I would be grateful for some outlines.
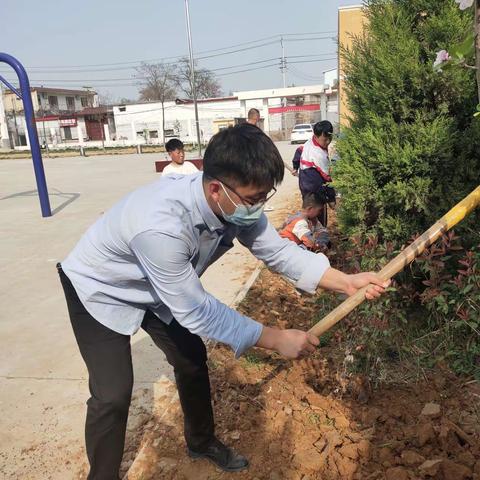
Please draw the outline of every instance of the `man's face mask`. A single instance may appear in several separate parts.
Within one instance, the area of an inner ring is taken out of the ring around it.
[[[242,204],[238,204],[234,202],[225,188],[223,184],[219,182],[222,188],[230,202],[235,206],[235,211],[231,214],[225,213],[218,201],[217,204],[220,209],[222,213],[223,218],[228,222],[240,226],[249,226],[257,222],[261,216],[263,212],[265,204],[265,201],[259,202],[253,205],[249,206]]]

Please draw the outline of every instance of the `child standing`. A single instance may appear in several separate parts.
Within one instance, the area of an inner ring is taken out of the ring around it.
[[[324,185],[333,180],[330,176],[330,162],[328,152],[328,147],[332,139],[333,131],[333,126],[329,121],[325,120],[314,124],[314,136],[304,144],[301,156],[299,168],[299,186],[303,197],[309,193],[325,190]],[[319,217],[320,222],[326,227],[327,225],[327,210],[325,205]]]
[[[170,139],[166,144],[166,150],[171,160],[172,160],[170,164],[165,167],[163,171],[163,175],[172,174],[183,174],[183,175],[196,173],[198,170],[192,162],[185,161],[184,144],[178,139]]]
[[[330,244],[328,232],[322,225],[317,218],[326,204],[327,200],[321,193],[309,193],[303,198],[302,210],[287,219],[279,233],[281,237],[286,238],[307,249],[314,251],[322,251],[328,248]]]

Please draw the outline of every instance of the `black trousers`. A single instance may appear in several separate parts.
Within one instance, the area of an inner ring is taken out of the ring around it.
[[[79,299],[73,286],[58,263],[57,267],[64,292],[71,322],[80,351],[89,372],[89,387],[91,396],[87,402],[85,437],[87,454],[90,466],[89,480],[117,480],[123,453],[127,420],[133,385],[133,372],[131,355],[130,336],[120,334],[102,325],[89,314]],[[151,337],[154,342],[165,354],[169,363],[173,366],[181,404],[184,415],[184,431],[187,447],[198,452],[205,450],[214,438],[214,425],[206,351],[205,345],[200,337],[191,333],[174,319],[169,326],[157,318],[151,311],[147,311],[141,326]]]

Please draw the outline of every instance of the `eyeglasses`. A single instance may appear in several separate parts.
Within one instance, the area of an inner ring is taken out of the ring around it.
[[[264,204],[269,200],[277,193],[277,189],[273,186],[271,193],[269,193],[262,198],[258,200],[254,201],[247,199],[238,193],[234,188],[223,181],[215,177],[212,178],[214,178],[225,186],[230,190],[236,194],[247,208],[248,208],[248,206],[252,207],[257,205],[260,204]]]

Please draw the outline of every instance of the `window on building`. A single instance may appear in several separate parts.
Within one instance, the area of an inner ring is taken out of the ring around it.
[[[119,108],[119,112],[126,112],[126,106],[120,106]]]
[[[72,111],[76,110],[75,109],[75,98],[73,97],[66,97],[67,110]]]
[[[67,140],[72,140],[72,136],[71,127],[63,127],[64,129],[64,133],[66,141]]]
[[[58,100],[57,96],[49,96],[48,98],[48,102],[51,109],[58,109]]]
[[[149,133],[149,137],[153,139],[154,138],[158,138],[158,131],[156,130],[150,130]]]
[[[82,108],[83,107],[87,107],[89,106],[88,103],[88,98],[86,97],[81,97],[80,99],[81,103]]]

